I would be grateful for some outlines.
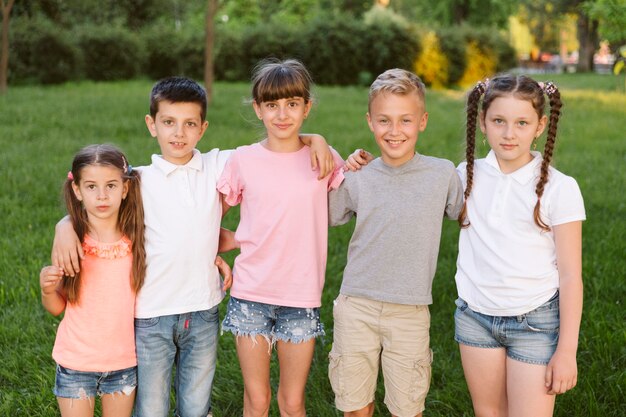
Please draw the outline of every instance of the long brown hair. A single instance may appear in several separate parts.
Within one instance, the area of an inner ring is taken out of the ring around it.
[[[143,284],[146,268],[146,258],[144,244],[144,214],[140,186],[140,176],[138,172],[132,169],[123,153],[114,146],[106,144],[102,145],[90,145],[80,150],[74,157],[71,170],[63,187],[63,192],[67,210],[75,232],[82,242],[90,228],[87,213],[73,191],[72,183],[79,185],[83,168],[94,165],[115,167],[121,171],[123,180],[128,183],[128,190],[126,198],[122,200],[118,215],[118,226],[121,232],[128,237],[132,244],[133,261],[132,266],[132,288],[137,293]],[[81,281],[79,272],[74,277],[64,276],[62,286],[68,302],[77,303],[79,299],[79,293]]]
[[[562,104],[559,91],[553,83],[548,83],[541,85],[531,78],[523,75],[517,76],[503,74],[485,82],[480,82],[469,92],[466,110],[467,115],[466,130],[466,188],[464,194],[464,204],[457,220],[463,229],[470,225],[467,219],[467,200],[470,196],[473,184],[475,143],[476,130],[479,104],[482,96],[481,118],[484,117],[490,105],[496,98],[513,94],[516,98],[529,101],[533,106],[539,118],[543,117],[545,102],[545,95],[549,97],[550,111],[546,142],[544,149],[539,179],[536,186],[535,192],[537,196],[537,201],[534,210],[534,223],[544,231],[549,231],[550,227],[542,220],[540,213],[541,198],[549,176],[549,168],[553,155],[557,131],[557,125],[559,120]]]

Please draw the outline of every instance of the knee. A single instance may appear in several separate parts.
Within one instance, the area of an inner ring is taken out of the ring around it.
[[[251,415],[267,415],[269,411],[271,399],[271,391],[266,392],[246,393],[247,404],[247,408],[252,412]]]
[[[283,415],[292,416],[304,415],[305,405],[304,397],[300,396],[291,396],[279,395],[277,399],[280,411]]]
[[[480,407],[476,408],[475,406],[475,413],[476,417],[506,417],[507,415],[507,411],[506,409],[502,409],[495,407]]]
[[[344,413],[344,417],[369,417],[373,416],[374,410],[374,404],[373,402],[362,408],[362,409],[350,412],[346,412]]]

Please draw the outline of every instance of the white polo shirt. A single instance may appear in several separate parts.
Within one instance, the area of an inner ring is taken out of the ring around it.
[[[141,173],[141,187],[145,217],[145,241],[147,268],[145,282],[137,297],[135,313],[135,318],[148,318],[210,309],[224,298],[218,271],[214,263],[217,252],[221,219],[221,205],[216,184],[232,151],[222,151],[215,149],[203,154],[194,149],[192,158],[186,165],[174,165],[158,155],[152,155],[152,165],[137,168]]]
[[[471,224],[460,232],[456,279],[459,297],[466,301],[472,310],[492,316],[510,316],[523,314],[536,308],[550,299],[559,287],[559,274],[557,269],[555,244],[553,231],[543,232],[534,222],[533,212],[537,199],[535,189],[540,170],[541,154],[533,152],[534,159],[513,173],[505,174],[501,172],[495,155],[492,150],[486,158],[475,161],[473,187],[467,203],[467,217]],[[575,180],[550,167],[549,176],[541,202],[541,218],[549,227],[586,219],[582,195]],[[462,162],[457,169],[465,188],[466,182],[466,163]]]

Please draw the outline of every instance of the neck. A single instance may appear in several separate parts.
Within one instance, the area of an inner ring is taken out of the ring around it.
[[[301,149],[304,145],[300,140],[299,136],[295,136],[295,137],[283,139],[269,137],[261,141],[261,145],[267,149],[274,152],[284,153],[295,152]]]
[[[117,217],[110,219],[100,219],[89,216],[89,235],[98,241],[104,243],[116,243],[122,236],[122,231],[118,228]]]

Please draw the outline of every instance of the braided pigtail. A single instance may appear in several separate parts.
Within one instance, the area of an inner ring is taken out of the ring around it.
[[[470,224],[467,218],[467,200],[471,192],[473,183],[474,164],[475,142],[477,124],[478,108],[480,100],[486,89],[486,83],[481,81],[472,89],[468,96],[467,104],[466,139],[466,187],[464,193],[464,202],[458,218],[458,222],[461,228],[467,228]]]
[[[557,126],[560,115],[560,111],[562,104],[559,91],[553,83],[549,82],[542,87],[549,99],[550,107],[550,112],[546,143],[544,149],[540,172],[540,177],[536,186],[537,203],[534,208],[534,222],[544,231],[550,231],[550,227],[541,219],[540,209],[541,201],[546,183],[548,182],[549,170],[550,165],[553,155],[557,131]]]

